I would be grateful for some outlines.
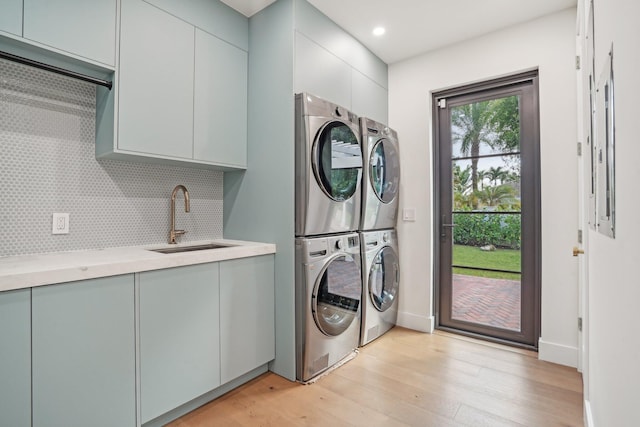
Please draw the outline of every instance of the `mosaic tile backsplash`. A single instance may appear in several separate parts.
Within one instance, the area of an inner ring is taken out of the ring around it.
[[[0,240],[0,256],[53,252],[146,244],[166,243],[170,226],[170,193],[177,184],[184,184],[190,193],[191,212],[186,215],[181,191],[176,202],[176,227],[189,232],[180,238],[182,242],[223,237],[223,172],[95,159],[95,85],[0,59],[0,225],[2,229]],[[52,235],[52,216],[53,212],[70,214],[70,233],[65,235]]]

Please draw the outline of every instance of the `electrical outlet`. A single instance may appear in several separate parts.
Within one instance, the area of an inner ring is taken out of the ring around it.
[[[52,224],[52,234],[69,234],[69,213],[53,213]]]

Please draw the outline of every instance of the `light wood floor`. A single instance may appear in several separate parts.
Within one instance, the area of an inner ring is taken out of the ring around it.
[[[424,334],[396,327],[392,331],[361,349],[357,357],[311,385],[296,384],[269,372],[170,424],[174,427],[231,426],[414,426],[429,427],[465,426],[482,427],[523,426],[540,427],[565,426],[583,426],[582,383],[580,374],[574,369],[537,360],[537,353],[482,342],[446,333]]]

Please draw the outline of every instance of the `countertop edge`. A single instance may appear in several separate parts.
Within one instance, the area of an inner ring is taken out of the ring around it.
[[[159,254],[148,249],[168,247],[168,245],[151,245],[93,250],[43,254],[25,255],[0,258],[0,292],[113,276],[199,264],[273,254],[277,251],[275,244],[218,239],[186,243],[178,246],[188,246],[198,244],[215,243],[232,246],[217,249],[169,254]]]

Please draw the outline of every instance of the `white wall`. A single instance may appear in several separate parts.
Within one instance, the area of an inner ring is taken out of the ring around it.
[[[638,272],[640,261],[640,224],[638,220],[640,201],[638,186],[640,180],[638,131],[636,127],[639,113],[638,98],[640,94],[638,42],[640,38],[640,28],[637,19],[640,14],[640,3],[628,0],[594,0],[595,32],[595,78],[599,79],[612,44],[615,96],[616,238],[612,239],[591,231],[588,236],[589,289],[588,388],[585,392],[586,405],[592,416],[589,420],[593,426],[640,426],[640,393],[637,386],[640,381],[640,338],[638,334],[638,302],[640,298],[640,280]]]
[[[540,358],[572,366],[577,364],[577,321],[578,311],[577,264],[570,251],[576,243],[577,225],[576,104],[575,37],[576,10],[572,8],[546,17],[422,55],[389,66],[389,98],[390,126],[397,130],[400,138],[402,167],[401,208],[416,207],[416,222],[400,222],[398,226],[401,255],[403,259],[399,322],[403,326],[426,331],[431,330],[433,319],[433,269],[431,263],[433,243],[432,222],[432,129],[431,92],[446,88],[535,68],[539,68],[542,217],[542,337],[540,341]]]

